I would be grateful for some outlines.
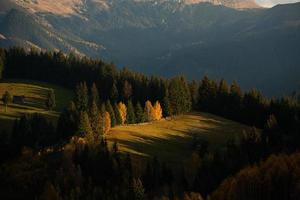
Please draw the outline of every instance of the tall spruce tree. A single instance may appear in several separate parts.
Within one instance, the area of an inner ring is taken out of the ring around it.
[[[115,80],[111,88],[110,93],[110,100],[113,102],[117,102],[119,99],[119,93],[117,87],[116,81]]]
[[[136,123],[136,118],[134,108],[131,100],[128,100],[127,105],[127,110],[126,123],[128,124],[132,124]]]
[[[172,114],[181,114],[190,111],[192,102],[191,101],[191,97],[187,82],[185,78],[183,77],[176,77],[170,80],[169,89],[169,98],[170,104],[172,108]]]
[[[145,122],[146,118],[145,120],[145,114],[142,107],[140,103],[139,102],[136,104],[135,111],[136,119],[136,123],[141,123]]]
[[[89,101],[88,90],[87,86],[85,82],[84,82],[77,85],[76,90],[76,94],[75,101],[77,109],[80,112],[89,110],[88,109],[88,105]]]
[[[99,92],[97,87],[95,83],[93,83],[91,88],[90,91],[90,103],[92,104],[94,102],[97,104],[95,105],[99,105],[100,101]]]
[[[86,111],[82,111],[80,114],[80,119],[78,129],[78,134],[84,136],[86,138],[87,142],[91,144],[95,142],[95,140],[92,127],[91,126],[90,121],[88,115]]]
[[[90,122],[93,132],[95,136],[95,138],[96,138],[101,135],[103,134],[100,122],[100,118],[102,117],[98,110],[98,107],[95,101],[94,102],[93,100],[92,105],[90,109]]]
[[[198,94],[199,90],[199,83],[197,81],[193,80],[189,85],[190,92],[191,96],[192,103],[192,107],[195,108],[197,107],[199,92]]]

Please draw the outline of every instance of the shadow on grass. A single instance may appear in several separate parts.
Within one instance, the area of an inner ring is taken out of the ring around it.
[[[190,158],[193,150],[192,147],[193,137],[195,136],[200,139],[207,140],[210,145],[209,149],[213,151],[218,150],[223,150],[226,146],[227,141],[230,139],[240,139],[237,137],[243,133],[244,129],[243,125],[220,118],[214,118],[209,116],[206,118],[197,119],[194,117],[188,117],[187,121],[190,120],[194,120],[190,123],[186,124],[186,128],[180,129],[175,126],[173,127],[167,128],[159,134],[146,134],[151,132],[147,130],[145,126],[144,133],[141,127],[141,130],[120,130],[120,136],[118,136],[118,131],[114,132],[110,140],[111,141],[117,141],[122,150],[143,158],[156,156],[160,159],[170,163],[177,163],[182,162]],[[198,122],[199,126],[196,126]],[[200,126],[201,122],[203,126]]]

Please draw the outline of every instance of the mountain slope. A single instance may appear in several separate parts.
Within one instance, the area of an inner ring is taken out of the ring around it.
[[[257,7],[252,0],[237,0],[233,1],[223,0],[196,0],[192,1],[166,0],[153,1],[135,0],[118,1],[114,0],[64,0],[55,5],[52,1],[39,0],[35,1],[9,0],[4,2],[0,1],[3,6],[0,10],[0,46],[5,47],[16,45],[54,50],[60,49],[66,52],[73,52],[112,61],[121,66],[127,65],[132,69],[151,74],[158,74],[168,76],[184,73],[190,78],[200,78],[206,74],[216,78],[224,78],[230,81],[235,80],[239,81],[244,88],[257,87],[269,95],[280,95],[284,93],[290,93],[300,86],[298,76],[299,72],[300,38],[300,4],[281,5],[270,9],[239,9],[243,7],[252,8]],[[65,12],[63,13],[55,7],[58,6]]]

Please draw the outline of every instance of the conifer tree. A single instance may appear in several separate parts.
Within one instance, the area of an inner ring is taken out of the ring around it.
[[[116,84],[117,86],[116,82],[115,80],[110,91],[110,97],[111,101],[116,102],[117,102],[119,97],[119,93]]]
[[[100,98],[99,96],[99,92],[97,87],[95,83],[93,83],[91,88],[90,91],[90,99],[91,105],[94,101],[96,104],[97,105],[99,105]]]
[[[54,89],[53,91],[52,89],[48,92],[46,101],[45,103],[48,110],[52,110],[54,107],[55,109],[56,103]]]
[[[85,82],[84,82],[77,85],[76,90],[76,97],[75,101],[77,109],[81,112],[82,111],[87,111],[88,107],[89,99],[88,94],[88,90],[87,86]]]
[[[93,132],[95,135],[95,137],[99,137],[98,136],[103,134],[102,130],[101,125],[99,122],[101,117],[102,117],[98,110],[98,107],[95,101],[94,102],[93,100],[92,105],[90,109],[90,121]]]
[[[217,94],[217,99],[219,112],[223,114],[225,113],[227,108],[225,107],[228,105],[229,89],[227,84],[225,80],[222,79],[219,84]]]
[[[163,116],[166,117],[171,116],[173,112],[172,111],[172,110],[168,96],[165,96],[163,100]]]
[[[72,100],[69,104],[69,105],[61,114],[58,121],[57,128],[58,135],[62,138],[66,138],[72,135],[77,132],[79,121],[79,115],[76,109],[75,103]]]
[[[129,124],[134,124],[136,122],[136,118],[134,108],[132,103],[130,99],[127,104],[127,110],[126,123]]]
[[[87,112],[84,111],[80,113],[80,118],[78,130],[78,134],[82,135],[86,138],[87,142],[91,144],[94,143],[94,136],[92,128],[90,122]]]
[[[146,118],[145,120],[145,114],[142,107],[140,103],[138,102],[136,105],[135,111],[136,119],[136,123],[141,123],[145,122]]]
[[[187,82],[186,81],[184,77],[176,77],[170,80],[169,89],[169,101],[172,108],[172,114],[182,114],[182,113],[190,111],[192,102],[191,101],[191,97]]]
[[[11,94],[7,91],[3,94],[2,99],[5,106],[5,112],[7,112],[7,108],[8,104],[12,102],[13,98]]]
[[[198,95],[199,83],[197,81],[193,80],[189,85],[189,87],[191,95],[192,104],[193,108],[196,108],[198,102],[198,98],[199,94]]]
[[[132,95],[133,91],[132,86],[127,80],[125,80],[123,88],[123,96],[124,100],[125,100],[129,99]]]
[[[117,122],[116,121],[116,116],[113,108],[109,100],[106,102],[106,108],[110,115],[111,121],[111,127],[114,127],[115,126]]]
[[[121,124],[124,125],[126,120],[127,114],[127,108],[125,104],[121,102],[120,101],[118,105],[118,109],[120,116],[121,120]]]

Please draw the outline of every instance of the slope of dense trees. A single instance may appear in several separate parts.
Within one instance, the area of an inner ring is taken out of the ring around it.
[[[300,161],[300,153],[296,153],[289,156],[285,155],[270,156],[267,160],[263,162],[258,165],[251,166],[244,169],[234,176],[227,179],[223,182],[220,186],[211,196],[211,200],[246,200],[250,199],[263,200],[279,200],[286,199],[295,200],[300,199],[300,169],[299,165]]]
[[[37,115],[26,115],[17,120],[11,133],[7,138],[0,138],[0,179],[0,199],[18,199],[23,198],[36,199],[128,199],[132,200],[149,199],[202,199],[210,196],[211,199],[297,199],[299,195],[299,154],[273,156],[273,154],[284,153],[290,154],[300,150],[300,110],[299,103],[290,98],[268,99],[255,90],[243,92],[237,83],[233,82],[230,86],[223,80],[218,82],[205,77],[200,82],[196,81],[189,82],[180,76],[169,79],[149,77],[124,69],[119,71],[113,65],[96,60],[58,53],[27,51],[17,48],[7,50],[0,49],[0,57],[4,64],[3,78],[13,78],[32,79],[51,82],[75,89],[75,97],[60,115],[56,127],[44,117]],[[190,148],[194,151],[189,162],[183,164],[180,169],[173,170],[156,158],[148,159],[146,166],[136,166],[139,170],[132,168],[130,155],[119,154],[117,143],[109,149],[105,137],[110,128],[119,125],[148,122],[159,120],[163,117],[185,113],[192,110],[214,113],[252,126],[254,131],[246,132],[240,139],[227,141],[227,147],[220,152],[209,150],[210,143],[195,136]],[[55,105],[55,94],[49,91],[46,103],[50,111]]]

